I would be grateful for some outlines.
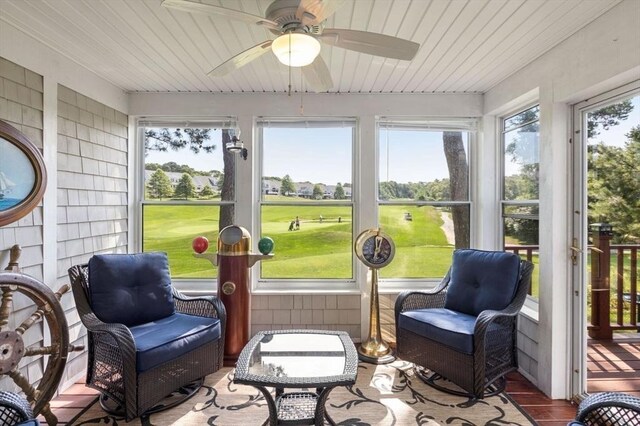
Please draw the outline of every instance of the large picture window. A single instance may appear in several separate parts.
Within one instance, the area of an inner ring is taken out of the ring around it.
[[[198,236],[205,236],[213,245],[217,240],[219,230],[234,223],[235,195],[235,155],[225,149],[225,144],[231,141],[236,132],[233,119],[222,121],[179,122],[171,121],[139,121],[139,138],[144,142],[142,157],[144,173],[141,202],[142,214],[142,251],[167,251],[172,277],[185,279],[198,278],[211,278],[216,276],[216,270],[209,262],[193,257],[192,240]]]
[[[387,233],[393,237],[396,245],[396,260],[379,272],[383,278],[440,278],[445,275],[451,263],[452,252],[456,248],[465,248],[470,246],[470,217],[469,152],[475,126],[473,122],[454,121],[450,122],[404,121],[381,120],[379,124],[378,139],[378,182],[379,226]]]
[[[530,294],[538,298],[538,288],[539,226],[539,127],[540,109],[537,105],[502,119],[502,207],[503,242],[505,251],[511,251],[536,264],[533,276]]]
[[[260,262],[260,279],[337,280],[353,280],[353,260],[352,249],[354,206],[353,199],[353,160],[355,125],[354,120],[330,121],[312,120],[298,121],[276,120],[260,120],[258,124],[261,144],[260,205],[260,234],[275,239],[277,256],[266,262]]]

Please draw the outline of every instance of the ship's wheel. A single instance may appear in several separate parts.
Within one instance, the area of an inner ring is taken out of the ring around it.
[[[0,378],[9,377],[22,392],[32,406],[34,415],[42,414],[50,425],[57,424],[57,418],[50,412],[49,402],[58,388],[65,366],[69,351],[83,349],[69,345],[69,336],[66,318],[59,300],[62,294],[69,290],[69,286],[65,285],[56,293],[40,281],[28,275],[20,273],[17,264],[20,249],[15,245],[11,251],[11,261],[7,270],[0,273]],[[22,362],[30,357],[46,355],[46,366],[37,386],[32,385],[29,380],[21,371],[28,361]],[[42,344],[25,347],[25,334],[42,322],[42,327],[47,327],[51,343],[46,345]],[[29,316],[17,315],[15,311],[22,312],[18,307],[27,306],[24,310],[28,310],[31,304],[33,311]]]

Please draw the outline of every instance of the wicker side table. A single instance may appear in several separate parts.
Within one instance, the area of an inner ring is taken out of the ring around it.
[[[579,405],[576,420],[582,424],[589,425],[631,426],[640,426],[640,398],[620,392],[604,392],[593,394],[584,399]]]
[[[27,400],[18,394],[6,391],[0,391],[0,425],[12,425],[29,420],[34,418],[33,412],[31,406]]]
[[[248,343],[242,351],[238,360],[233,382],[256,387],[264,396],[269,409],[269,425],[323,425],[326,418],[329,424],[336,425],[324,408],[327,398],[332,389],[338,386],[349,386],[354,384],[356,379],[358,358],[356,349],[346,332],[319,330],[276,330],[257,333]],[[316,391],[306,391],[284,392],[291,389],[312,388]],[[275,400],[272,394],[267,388],[275,388]]]

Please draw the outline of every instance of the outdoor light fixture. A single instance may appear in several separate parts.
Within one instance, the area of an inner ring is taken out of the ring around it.
[[[280,62],[291,67],[300,67],[308,65],[313,62],[320,52],[320,43],[312,36],[302,33],[287,33],[276,38],[271,45],[272,50]]]
[[[234,135],[231,139],[231,141],[227,142],[225,146],[228,151],[234,153],[240,153],[242,158],[246,161],[248,154],[247,148],[244,148],[243,142],[238,138],[239,137]]]

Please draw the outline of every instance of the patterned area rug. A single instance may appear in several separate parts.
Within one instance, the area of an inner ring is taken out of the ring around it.
[[[474,403],[466,398],[449,395],[431,388],[414,375],[412,363],[397,361],[387,365],[359,364],[357,383],[352,388],[338,387],[332,391],[326,404],[327,410],[337,424],[362,426],[371,425],[490,425],[494,426],[534,424],[507,396],[501,395],[478,401]],[[145,426],[186,425],[258,426],[267,424],[268,408],[260,392],[252,387],[232,384],[233,369],[226,368],[207,377],[204,385],[194,397],[177,407],[129,422],[106,415],[97,402],[70,424],[77,425],[141,425]]]

